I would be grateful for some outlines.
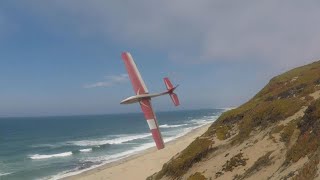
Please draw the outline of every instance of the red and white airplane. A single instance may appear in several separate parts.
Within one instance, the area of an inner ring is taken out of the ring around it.
[[[130,53],[126,52],[122,52],[122,58],[124,62],[130,79],[134,90],[136,94],[135,96],[132,96],[123,100],[120,104],[128,104],[140,102],[139,103],[146,119],[154,140],[158,149],[164,149],[164,143],[159,128],[156,117],[152,108],[151,102],[151,98],[169,94],[175,106],[177,106],[180,104],[177,95],[173,92],[176,88],[172,84],[168,78],[164,78],[164,82],[166,86],[167,90],[161,93],[153,94],[149,94],[148,90],[142,78]]]

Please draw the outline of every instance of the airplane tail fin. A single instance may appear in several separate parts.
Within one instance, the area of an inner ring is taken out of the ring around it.
[[[178,85],[174,87],[168,77],[165,77],[164,80],[164,82],[168,91],[168,93],[170,96],[172,100],[172,101],[176,107],[177,106],[180,105],[180,104],[177,94],[176,95],[173,91],[178,87]]]

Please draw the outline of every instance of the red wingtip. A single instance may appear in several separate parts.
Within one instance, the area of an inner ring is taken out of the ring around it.
[[[122,52],[121,55],[122,59],[124,60],[128,58],[129,53],[127,52]]]

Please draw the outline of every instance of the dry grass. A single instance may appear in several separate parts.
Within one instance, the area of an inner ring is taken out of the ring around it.
[[[243,153],[238,153],[238,154],[234,156],[223,165],[222,171],[226,172],[230,171],[232,172],[234,168],[238,167],[239,166],[245,166],[248,159],[247,159],[243,157]]]
[[[216,135],[219,140],[224,140],[230,137],[230,132],[231,128],[227,125],[220,125],[222,126],[218,126],[216,129]]]
[[[320,99],[316,101],[315,101],[309,106],[304,115],[301,121],[298,122],[298,126],[301,132],[299,137],[297,141],[293,146],[292,148],[287,151],[286,162],[287,165],[291,162],[296,162],[301,158],[307,155],[312,155],[320,146],[320,140],[319,142],[320,134]]]
[[[253,174],[259,171],[263,168],[272,164],[271,158],[270,160],[270,156],[272,153],[271,151],[267,153],[258,159],[243,175],[237,175],[233,178],[236,180],[241,180],[245,179],[249,177]]]
[[[199,172],[196,172],[196,173],[190,176],[187,180],[207,180],[207,178]]]
[[[194,163],[198,162],[209,153],[212,152],[212,140],[215,136],[220,140],[224,140],[232,137],[231,142],[232,145],[240,144],[249,138],[253,130],[265,129],[273,126],[280,121],[292,116],[304,106],[308,106],[314,99],[309,97],[310,93],[320,90],[320,61],[294,69],[271,79],[267,85],[249,101],[237,108],[224,113],[219,117],[217,121],[210,126],[207,132],[203,135],[201,139],[197,139],[176,157],[164,165],[161,171],[151,178],[159,179],[165,176],[173,178],[180,178]],[[272,133],[281,133],[281,140],[288,144],[293,132],[298,127],[301,133],[297,141],[287,152],[286,159],[286,163],[296,162],[302,157],[314,153],[320,144],[320,121],[320,102],[316,100],[316,103],[312,103],[306,112],[306,114],[300,122],[295,121],[285,126],[280,126],[273,129]],[[233,167],[245,163],[240,154],[226,163],[224,169],[226,171],[232,171]],[[238,127],[236,136],[231,136],[232,127]],[[259,164],[255,164],[256,168],[259,167]],[[262,161],[268,159],[260,159]]]
[[[283,143],[284,141],[286,145],[288,145],[290,141],[291,137],[293,134],[295,129],[297,129],[297,124],[300,120],[301,119],[298,119],[294,120],[289,123],[287,124],[289,125],[284,126],[284,127],[280,136],[282,137],[280,139]]]
[[[183,175],[194,163],[198,162],[203,158],[210,152],[215,150],[216,149],[211,147],[213,143],[211,140],[203,138],[197,138],[196,140],[192,142],[189,146],[180,153],[178,157],[171,159],[168,163],[164,164],[162,170],[156,174],[148,178],[149,179],[160,179],[164,176],[169,176],[173,178],[177,178]]]
[[[248,159],[247,159],[243,157],[243,153],[238,153],[238,154],[230,158],[230,160],[227,160],[225,164],[222,166],[222,170],[216,173],[215,176],[217,178],[223,175],[225,171],[226,172],[231,172],[237,167],[241,166],[245,166]]]
[[[316,174],[318,170],[317,167],[319,163],[319,156],[317,155],[313,157],[312,156],[311,160],[307,163],[299,170],[297,175],[292,178],[294,180],[304,180],[315,179]]]

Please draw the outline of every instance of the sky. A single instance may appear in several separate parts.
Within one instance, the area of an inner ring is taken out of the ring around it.
[[[232,107],[240,105],[248,100],[267,84],[272,77],[292,68],[312,62],[320,59],[320,22],[320,1],[276,0],[261,1],[245,0],[241,1],[199,0],[173,0],[154,1],[146,0],[124,1],[84,0],[32,0],[22,1],[2,0],[0,4],[0,117],[13,116],[37,116],[99,114],[140,112],[139,105],[119,105],[121,100],[134,94],[123,63],[121,59],[121,52],[130,51],[150,92],[166,90],[162,78],[168,76],[174,84],[179,84],[177,91],[181,104],[179,108],[174,107],[169,97],[163,97],[152,100],[155,111],[166,111],[191,109]]]

